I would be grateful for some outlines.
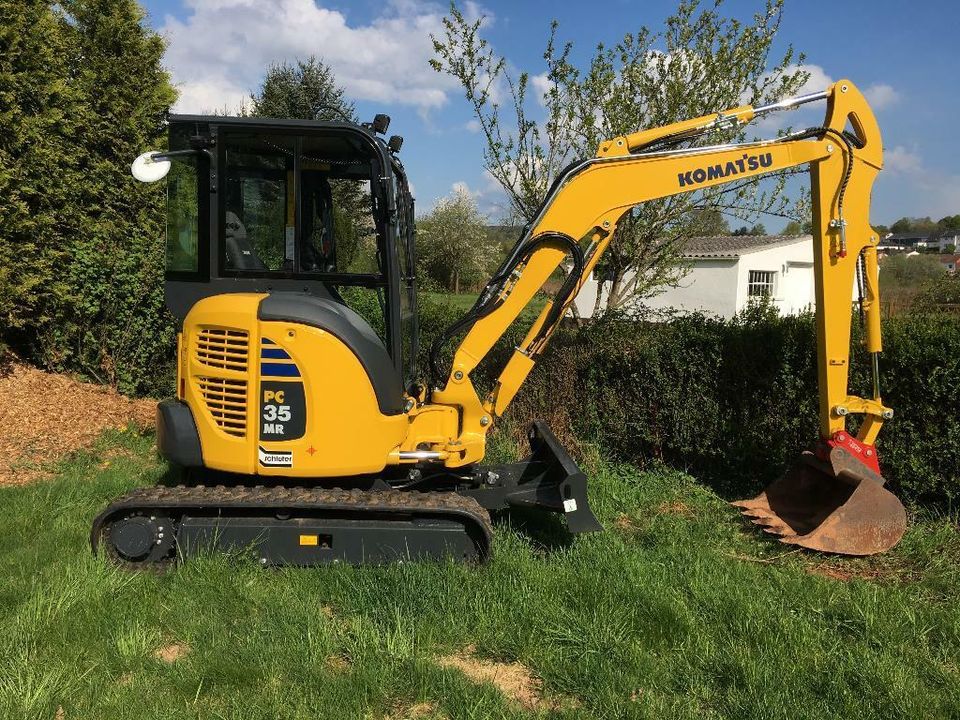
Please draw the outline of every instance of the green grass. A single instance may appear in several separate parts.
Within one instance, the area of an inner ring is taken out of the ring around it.
[[[0,718],[51,718],[62,706],[65,718],[379,718],[420,701],[432,703],[438,716],[457,718],[533,717],[490,685],[472,683],[455,669],[441,669],[433,659],[473,644],[479,657],[523,662],[542,678],[546,695],[566,701],[540,714],[557,717],[648,718],[942,718],[960,715],[960,570],[960,535],[946,518],[915,522],[900,546],[881,559],[848,561],[801,554],[745,531],[733,510],[684,474],[599,465],[590,469],[592,502],[608,531],[568,542],[555,518],[521,518],[497,527],[495,560],[480,568],[441,563],[385,567],[264,570],[249,562],[200,557],[168,575],[128,574],[89,554],[87,532],[93,516],[117,493],[160,479],[166,468],[154,457],[151,438],[115,432],[95,449],[65,462],[54,480],[0,491]],[[158,646],[184,642],[191,651],[171,664],[153,657]],[[872,577],[841,582],[812,574],[810,569],[822,566]]]
[[[464,313],[468,311],[476,301],[479,295],[475,293],[464,293],[458,294],[442,292],[426,292],[426,297],[432,302],[438,305],[445,305]],[[537,294],[521,314],[522,318],[534,319],[540,312],[546,303],[547,297],[543,292]]]

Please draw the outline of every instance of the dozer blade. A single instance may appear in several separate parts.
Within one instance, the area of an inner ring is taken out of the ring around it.
[[[886,551],[898,543],[906,528],[906,515],[904,507],[894,495],[883,487],[884,478],[868,468],[842,447],[832,447],[828,462],[823,462],[810,452],[805,452],[787,473],[754,498],[733,502],[743,514],[770,534],[779,535],[782,542],[825,552],[859,556],[870,555]]]

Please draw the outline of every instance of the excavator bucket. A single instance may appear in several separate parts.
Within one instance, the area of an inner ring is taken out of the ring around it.
[[[783,477],[774,482],[755,498],[731,503],[766,532],[779,536],[782,542],[824,552],[858,556],[870,555],[886,551],[898,543],[906,528],[906,512],[900,501],[884,487],[884,478],[871,470],[842,447],[833,447],[825,463],[813,453],[805,452]]]

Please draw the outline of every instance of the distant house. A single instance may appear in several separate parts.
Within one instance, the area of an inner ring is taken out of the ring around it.
[[[928,247],[936,247],[940,253],[946,253],[951,250],[952,245],[952,251],[960,250],[960,231],[954,230],[940,230],[929,238],[928,243]]]
[[[929,240],[929,234],[925,233],[892,233],[879,240],[878,247],[878,251],[912,251],[927,247]]]
[[[939,229],[931,233],[904,233],[890,234],[880,240],[877,249],[881,252],[887,251],[889,252],[931,250],[936,250],[942,253],[946,253],[951,245],[955,249],[960,247],[960,231]]]
[[[948,273],[953,274],[957,272],[958,265],[960,265],[960,254],[947,254],[945,255],[940,255],[939,258],[940,263],[945,267]]]
[[[691,270],[677,286],[643,302],[643,306],[653,309],[674,309],[690,312],[698,311],[728,319],[741,311],[753,300],[768,297],[782,314],[796,314],[813,308],[815,304],[813,266],[813,241],[810,235],[796,236],[732,236],[691,238],[685,243],[683,255]],[[593,312],[598,286],[597,280],[591,276],[575,300],[577,309],[582,317],[590,317]],[[604,296],[609,290],[608,283],[604,289]]]

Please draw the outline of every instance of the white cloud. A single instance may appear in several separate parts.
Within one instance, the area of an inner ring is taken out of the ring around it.
[[[916,175],[924,175],[923,161],[918,154],[909,150],[903,146],[898,145],[884,152],[884,171],[895,174]]]
[[[464,125],[464,129],[471,133],[478,133],[482,128],[480,121],[476,119],[472,119]]]
[[[890,149],[884,149],[884,165],[879,177],[878,182],[910,186],[904,191],[911,200],[911,210],[905,214],[918,217],[927,216],[936,218],[955,213],[960,204],[960,175],[949,174],[937,169],[928,167],[919,153],[901,145],[897,145]]]
[[[529,82],[534,91],[537,99],[541,106],[546,106],[546,97],[553,86],[546,73],[530,75]]]
[[[863,92],[867,100],[874,110],[885,108],[895,104],[899,101],[900,97],[899,93],[889,84],[881,83],[876,83],[865,88]]]
[[[168,15],[160,31],[170,43],[164,60],[181,92],[176,111],[191,112],[227,108],[234,110],[258,86],[268,64],[315,55],[331,66],[337,79],[352,99],[412,105],[423,111],[443,105],[457,81],[436,72],[426,63],[432,55],[430,35],[442,32],[442,7],[409,0],[393,0],[382,14],[367,24],[350,24],[343,13],[318,6],[314,0],[186,0],[190,13],[183,21]],[[469,12],[478,13],[480,8],[472,6]]]
[[[805,65],[795,66],[788,69],[788,72],[792,72],[798,69],[806,72],[810,75],[802,88],[795,94],[799,95],[821,91],[832,85],[835,81],[821,66],[813,64],[803,64]]]
[[[456,181],[451,186],[451,190],[452,194],[462,194],[476,200],[482,195],[482,191],[476,190],[472,190],[465,181]]]
[[[761,118],[756,126],[764,132],[778,131],[788,126],[802,126],[823,117],[825,105],[821,104],[803,105],[792,111],[772,113]],[[795,94],[800,95],[822,91],[829,88],[836,80],[820,66],[815,64],[792,65],[786,69],[787,74],[800,70],[807,72],[809,76],[806,82]],[[874,83],[861,90],[874,111],[897,104],[901,96],[891,85],[883,83]]]

